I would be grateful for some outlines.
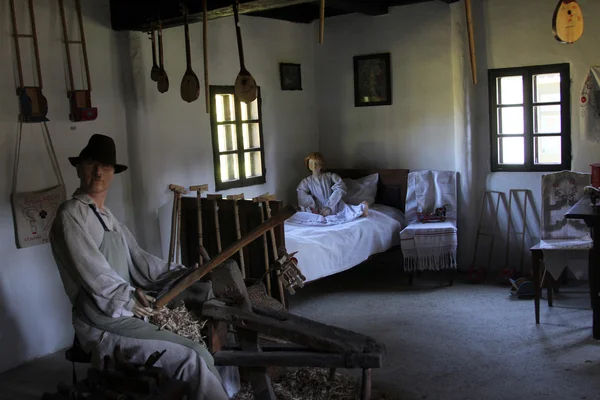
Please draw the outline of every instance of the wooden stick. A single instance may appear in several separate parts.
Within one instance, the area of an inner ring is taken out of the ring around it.
[[[208,52],[207,45],[208,41],[207,34],[207,0],[203,0],[203,50],[204,72],[205,94],[206,109],[206,113],[210,113],[210,100],[208,76]]]
[[[32,0],[29,0],[30,19],[34,49],[35,54],[38,79],[40,89],[44,88],[43,87],[41,68],[39,52],[39,48],[38,44],[36,27],[35,20],[34,9]]]
[[[181,211],[182,197],[181,193],[177,193],[177,245],[175,250],[176,252],[176,257],[175,255],[176,262],[181,263]]]
[[[324,41],[324,32],[325,12],[325,0],[320,0],[320,15],[319,36],[319,44],[322,44]]]
[[[201,195],[203,191],[208,191],[208,184],[202,185],[190,186],[189,191],[196,191],[197,195],[197,211],[198,233],[198,237],[199,247],[198,249],[199,265],[203,265],[204,261],[203,253],[202,248],[203,250],[203,237],[202,214]]]
[[[214,211],[215,227],[217,243],[217,250],[219,254],[222,250],[221,244],[220,229],[218,210],[219,210],[217,202],[217,200],[222,199],[222,195],[218,194],[208,194],[207,199],[213,200]]]
[[[68,91],[75,91],[74,83],[72,65],[67,27],[66,19],[65,16],[63,0],[59,0],[59,7],[62,25],[65,47],[70,86]]]
[[[91,79],[90,75],[88,59],[87,54],[87,49],[85,37],[84,28],[80,4],[80,0],[75,0],[76,9],[78,17],[80,32],[80,40],[81,42],[85,68],[87,84],[87,90],[90,91],[92,90]]]
[[[236,195],[231,195],[227,196],[227,200],[232,200],[234,203],[234,213],[236,232],[236,238],[239,240],[241,237],[241,231],[239,215],[239,208],[238,201],[244,199],[244,193]],[[243,249],[240,249],[239,253],[240,265],[240,269],[242,274],[242,278],[245,279],[246,277],[246,271],[244,259]]]
[[[174,196],[173,201],[172,217],[171,230],[170,244],[169,253],[169,261],[170,263],[174,262],[176,231],[177,227],[176,223],[178,216],[178,210],[177,212],[178,204],[178,195],[186,192],[184,187],[178,185],[170,184],[169,188],[173,193]]]
[[[175,191],[173,194],[172,221],[171,222],[171,229],[170,240],[168,262],[173,263],[175,243],[175,235],[176,227],[175,223],[177,214],[177,195]]]
[[[274,228],[269,230],[271,238],[273,255],[274,261],[278,260],[278,253],[275,234]],[[276,195],[269,195],[264,203],[266,208],[267,218],[271,218],[271,209],[268,202],[276,199]],[[278,277],[277,281],[278,283],[278,287],[280,298],[281,303],[285,305],[285,295],[283,285],[280,279]]]
[[[15,49],[17,61],[17,67],[19,76],[19,80],[20,88],[24,88],[24,83],[21,59],[19,41],[19,37],[16,19],[14,0],[10,0],[11,13],[11,17],[13,25],[13,34],[15,45]]]
[[[471,0],[465,0],[466,15],[468,32],[469,41],[470,55],[472,74],[473,83],[477,85],[476,57],[475,53],[474,34],[473,30],[472,17]]]
[[[266,231],[263,235],[264,256],[265,262],[266,283],[268,296],[272,296],[271,283],[271,278],[268,272],[270,267],[269,258],[268,243]],[[260,212],[261,223],[265,222],[265,214],[263,208],[263,199],[269,194],[267,193],[260,196],[253,198],[253,202],[257,202]]]
[[[155,307],[160,307],[165,305],[184,290],[193,284],[237,252],[241,248],[247,245],[262,235],[271,228],[280,224],[296,213],[295,209],[290,205],[281,210],[279,213],[255,228],[242,238],[238,240],[216,256],[203,266],[193,270],[190,274],[178,282],[166,293],[155,302]]]

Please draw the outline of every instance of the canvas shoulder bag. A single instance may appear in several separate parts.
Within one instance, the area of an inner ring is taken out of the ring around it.
[[[11,196],[11,203],[13,215],[17,248],[23,248],[47,243],[49,231],[59,206],[66,198],[66,189],[46,122],[42,122],[42,131],[53,169],[58,181],[56,185],[35,191],[17,192],[19,162],[23,122],[19,126],[16,148]]]

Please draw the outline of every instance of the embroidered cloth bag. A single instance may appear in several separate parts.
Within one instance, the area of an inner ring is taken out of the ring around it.
[[[13,214],[16,244],[18,248],[28,247],[48,243],[48,234],[59,205],[66,199],[66,189],[46,123],[42,122],[43,126],[42,130],[52,165],[58,181],[57,185],[34,191],[17,191],[19,161],[22,132],[22,121],[19,125],[13,173],[13,178],[11,196],[11,203]]]

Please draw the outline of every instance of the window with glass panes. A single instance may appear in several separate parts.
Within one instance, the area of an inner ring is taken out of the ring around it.
[[[569,64],[550,65],[497,69],[489,70],[490,120],[491,132],[491,163],[492,171],[552,171],[567,170],[571,168],[570,82]]]
[[[258,98],[251,103],[245,103],[238,100],[234,94],[234,86],[210,86],[211,106],[211,123],[216,191],[265,183],[264,148],[262,130],[260,87],[258,89]]]

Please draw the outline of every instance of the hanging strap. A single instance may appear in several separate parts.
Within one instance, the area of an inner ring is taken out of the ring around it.
[[[96,207],[92,204],[89,204],[89,206],[92,210],[102,225],[104,229],[104,231],[109,232],[109,230],[107,226],[101,216],[98,212]]]
[[[49,129],[45,121],[42,124],[42,133],[43,133],[46,146],[54,172],[58,180],[59,184],[64,185],[64,181],[50,134]],[[17,189],[20,154],[21,142],[22,138],[23,122],[19,122],[14,163],[13,172],[12,193],[15,193]]]

